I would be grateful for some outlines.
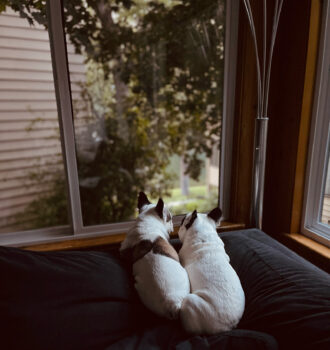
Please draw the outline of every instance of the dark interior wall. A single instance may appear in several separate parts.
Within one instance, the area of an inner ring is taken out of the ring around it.
[[[230,220],[234,222],[240,222],[247,223],[249,219],[250,191],[250,187],[252,179],[252,172],[253,152],[252,154],[253,143],[254,121],[256,114],[257,89],[256,78],[255,55],[253,47],[253,43],[246,14],[244,8],[242,0],[240,4],[238,41],[237,59],[236,88],[235,115],[232,166],[231,199],[230,197]],[[255,16],[255,21],[258,22],[259,16]],[[259,8],[254,6],[254,12]],[[257,1],[251,1],[252,5]]]
[[[290,232],[291,216],[296,166],[298,141],[302,108],[308,43],[311,0],[302,0],[298,1],[288,0],[284,2],[280,20],[272,70],[269,106],[269,130],[265,181],[263,227],[264,231],[274,234],[285,232]]]
[[[273,234],[283,232],[289,232],[293,197],[299,129],[300,123],[306,65],[306,58],[308,43],[311,0],[284,0],[274,52],[272,69],[268,116],[270,118],[267,151],[267,162],[266,166],[263,226],[264,231]],[[254,119],[256,115],[256,76],[254,52],[250,31],[243,6],[241,6],[240,15],[238,51],[237,86],[234,139],[232,178],[231,220],[248,223],[249,219],[254,128]],[[257,24],[259,26],[262,13],[262,1],[254,0],[251,1]],[[267,1],[269,8],[273,8],[272,2]]]

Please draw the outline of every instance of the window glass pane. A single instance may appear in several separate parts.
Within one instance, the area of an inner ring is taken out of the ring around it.
[[[9,2],[15,10],[22,10],[21,15],[13,10],[9,6],[0,13],[0,171],[0,233],[6,232],[49,227],[68,224],[67,206],[63,164],[61,153],[58,118],[53,76],[48,32],[45,28],[45,12],[45,5],[38,1],[38,10],[31,5],[29,14],[25,15],[25,7],[23,3]]]
[[[323,192],[322,203],[321,218],[321,222],[330,226],[330,171],[329,152],[328,155],[328,163],[326,167],[325,165],[326,174],[324,191]]]
[[[154,200],[161,195],[177,215],[196,208],[200,211],[212,209],[218,203],[219,153],[223,88],[224,22],[224,0],[201,1],[173,0],[97,1],[91,2],[66,0],[64,4],[65,26],[68,42],[72,42],[76,50],[84,59],[84,65],[69,55],[69,59],[74,115],[80,189],[84,224],[89,225],[122,221],[134,217],[138,191],[145,190]]]

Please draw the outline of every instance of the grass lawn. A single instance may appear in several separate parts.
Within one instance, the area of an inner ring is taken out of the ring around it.
[[[193,210],[196,209],[201,212],[206,212],[212,209],[217,206],[218,202],[218,189],[214,187],[211,189],[210,193],[207,193],[207,189],[205,185],[203,186],[193,186],[189,188],[189,195],[185,196],[181,194],[181,188],[175,188],[171,190],[171,195],[163,198],[165,203],[168,205],[174,215],[184,214]],[[157,200],[151,200],[154,202]]]

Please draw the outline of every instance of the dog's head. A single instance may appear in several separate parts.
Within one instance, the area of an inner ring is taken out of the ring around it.
[[[169,235],[173,230],[172,215],[167,207],[161,198],[158,200],[157,204],[152,204],[144,193],[140,191],[138,198],[138,205],[139,215],[133,227],[128,231],[124,241],[122,242],[120,247],[121,255],[125,260],[131,263],[139,259],[149,252],[153,247],[153,241],[160,235],[165,239],[169,239]],[[141,238],[141,233],[143,233],[143,238]]]
[[[173,229],[172,214],[161,198],[159,198],[157,204],[152,204],[144,192],[140,192],[138,198],[138,203],[139,217],[153,216],[162,221],[165,226],[168,233],[172,233]]]
[[[219,223],[222,213],[220,208],[216,207],[207,214],[199,213],[195,210],[193,212],[186,214],[181,223],[178,233],[179,238],[183,242],[185,238],[187,233],[189,234],[190,230],[196,229],[207,230],[211,229],[215,230],[218,223]]]

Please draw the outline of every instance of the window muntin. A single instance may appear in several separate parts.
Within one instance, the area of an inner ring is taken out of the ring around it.
[[[188,2],[170,0],[153,2],[105,3],[100,1],[78,11],[72,2],[64,0],[65,27],[67,38],[74,44],[76,49],[85,59],[85,72],[80,71],[81,80],[77,79],[76,64],[69,59],[72,92],[80,87],[80,93],[73,95],[73,105],[76,146],[81,202],[84,225],[95,225],[128,220],[134,217],[137,193],[142,189],[155,198],[161,194],[176,215],[197,208],[201,211],[211,209],[218,204],[219,190],[219,154],[222,112],[224,40],[224,15],[225,5],[223,1]]]

